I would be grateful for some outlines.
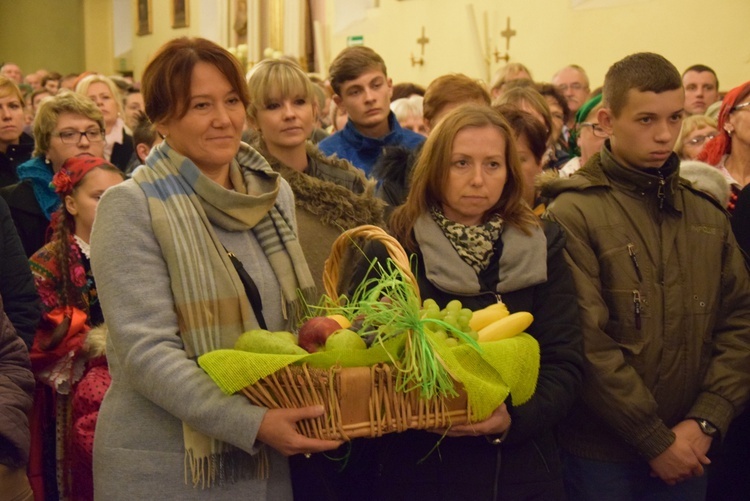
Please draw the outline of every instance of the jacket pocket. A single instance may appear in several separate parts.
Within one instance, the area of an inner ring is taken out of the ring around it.
[[[638,288],[631,289],[602,289],[602,296],[609,310],[609,316],[605,332],[626,351],[634,355],[640,354],[645,341],[643,336],[645,325],[650,317],[650,310],[648,306],[648,298],[645,292]]]

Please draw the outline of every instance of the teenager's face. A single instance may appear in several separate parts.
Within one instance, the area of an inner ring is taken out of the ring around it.
[[[390,100],[392,93],[392,81],[379,69],[370,69],[357,78],[343,83],[340,90],[340,95],[334,97],[338,106],[346,110],[349,118],[360,131],[367,135],[373,135],[367,132],[374,132],[378,136],[385,127],[385,133],[388,133],[387,122],[390,111]]]
[[[531,150],[528,139],[525,135],[516,136],[516,146],[524,178],[524,185],[523,194],[524,198],[529,205],[533,207],[536,196],[536,190],[535,183],[536,177],[542,173],[542,166],[541,161],[538,161]]]
[[[612,152],[616,159],[625,166],[639,169],[648,168],[660,168],[669,157],[680,132],[683,117],[684,91],[680,88],[660,93],[648,91],[642,92],[632,88],[627,92],[625,105],[616,118],[609,108],[600,109],[598,115],[600,125],[609,135]]]
[[[704,114],[708,106],[719,100],[719,94],[716,79],[712,73],[708,71],[701,72],[693,71],[688,71],[683,77],[683,84],[685,88],[685,111],[689,114]]]

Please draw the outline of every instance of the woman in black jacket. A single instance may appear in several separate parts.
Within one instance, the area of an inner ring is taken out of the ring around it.
[[[342,473],[328,473],[335,486],[331,489],[342,499],[538,499],[542,500],[564,499],[560,460],[555,438],[555,427],[572,405],[581,381],[582,350],[575,286],[563,255],[564,237],[558,225],[540,222],[522,199],[523,177],[509,125],[498,113],[484,106],[466,105],[451,111],[430,135],[415,167],[407,202],[395,211],[389,223],[392,233],[408,251],[417,255],[415,273],[422,299],[432,298],[443,308],[451,299],[459,299],[465,307],[475,310],[502,300],[511,312],[530,311],[536,319],[527,331],[540,342],[541,364],[535,395],[525,404],[514,408],[508,399],[484,421],[443,430],[411,431],[355,441]],[[383,246],[374,243],[367,251],[369,258],[385,259]],[[355,281],[362,277],[369,262],[355,273]]]

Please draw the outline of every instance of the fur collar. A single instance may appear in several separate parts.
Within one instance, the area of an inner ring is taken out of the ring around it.
[[[360,225],[371,224],[383,226],[383,218],[384,202],[374,196],[376,182],[367,180],[362,172],[343,159],[327,157],[313,144],[307,142],[307,153],[310,165],[315,165],[317,170],[340,171],[342,183],[340,184],[301,173],[282,164],[266,150],[265,145],[258,140],[253,146],[266,158],[273,169],[281,174],[291,187],[295,198],[295,205],[319,217],[323,224],[346,230]],[[364,191],[359,194],[353,191],[348,186],[359,186]]]

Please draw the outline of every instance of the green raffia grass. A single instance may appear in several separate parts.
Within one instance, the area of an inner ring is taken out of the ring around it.
[[[379,262],[371,262],[367,274],[369,278],[359,285],[349,301],[324,296],[319,306],[309,306],[309,311],[322,315],[341,314],[351,319],[362,319],[361,336],[374,335],[373,343],[380,343],[400,335],[406,336],[403,352],[390,354],[394,366],[400,373],[398,390],[405,392],[418,389],[422,398],[456,396],[453,380],[443,360],[438,356],[436,341],[431,335],[430,323],[439,326],[480,351],[479,345],[474,339],[442,320],[422,318],[421,305],[417,292],[405,275],[391,260],[387,259],[385,267]]]

